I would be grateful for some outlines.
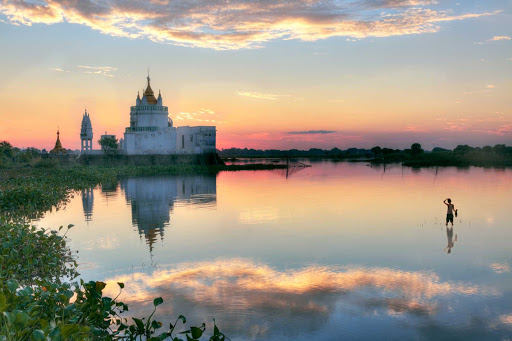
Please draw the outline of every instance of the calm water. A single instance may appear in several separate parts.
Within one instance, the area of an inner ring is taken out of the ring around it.
[[[139,315],[152,311],[152,298],[162,296],[165,302],[157,310],[161,321],[170,321],[182,313],[194,326],[206,321],[210,332],[212,318],[232,340],[330,340],[343,338],[355,340],[396,339],[440,340],[445,339],[478,340],[512,340],[512,170],[464,169],[447,168],[414,170],[400,166],[372,167],[362,163],[335,163],[313,162],[311,168],[297,169],[286,176],[284,171],[224,172],[214,176],[123,177],[116,187],[99,187],[76,194],[64,210],[49,214],[37,224],[48,227],[76,224],[67,235],[72,239],[71,248],[79,251],[79,270],[85,280],[106,280],[113,296],[117,291],[115,282],[125,282],[126,288],[120,299],[130,304],[130,312]],[[450,196],[459,212],[453,231],[447,231],[444,223],[446,208],[442,201]]]

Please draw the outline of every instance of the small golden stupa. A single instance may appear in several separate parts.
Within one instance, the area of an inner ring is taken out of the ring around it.
[[[144,96],[146,96],[148,104],[157,104],[157,99],[155,98],[153,90],[152,90],[150,85],[150,81],[149,74],[147,78],[148,84],[148,85],[144,92]]]
[[[55,145],[55,146],[50,152],[50,154],[57,155],[63,155],[67,154],[67,152],[62,146],[59,135],[60,135],[59,129],[57,132],[57,139]]]

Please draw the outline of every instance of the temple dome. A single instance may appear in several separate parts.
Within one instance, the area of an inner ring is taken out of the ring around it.
[[[148,105],[149,104],[157,104],[157,99],[155,98],[153,90],[151,88],[150,84],[150,80],[149,76],[147,77],[148,83],[147,87],[144,92],[144,97],[146,97]]]

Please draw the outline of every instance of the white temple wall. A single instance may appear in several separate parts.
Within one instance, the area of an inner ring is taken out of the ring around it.
[[[180,154],[198,154],[210,152],[215,152],[216,148],[216,126],[197,126],[193,127],[187,126],[182,127],[177,127],[176,151]]]
[[[126,132],[124,140],[125,153],[128,155],[157,154],[176,154],[176,128],[169,127],[167,128],[151,132]]]
[[[148,111],[146,112],[142,111],[138,111],[136,115],[135,114],[136,120],[136,127],[157,127],[161,129],[168,127],[168,113],[164,111]]]

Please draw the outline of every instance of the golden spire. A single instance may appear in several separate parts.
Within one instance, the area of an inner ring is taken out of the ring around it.
[[[50,152],[50,154],[66,154],[67,152],[62,146],[61,142],[60,141],[60,132],[58,128],[57,133],[57,139],[55,145],[55,146]]]
[[[157,99],[155,98],[153,90],[151,89],[150,82],[149,71],[148,73],[147,80],[148,84],[144,92],[144,95],[147,99],[147,103],[150,104],[157,104]]]

